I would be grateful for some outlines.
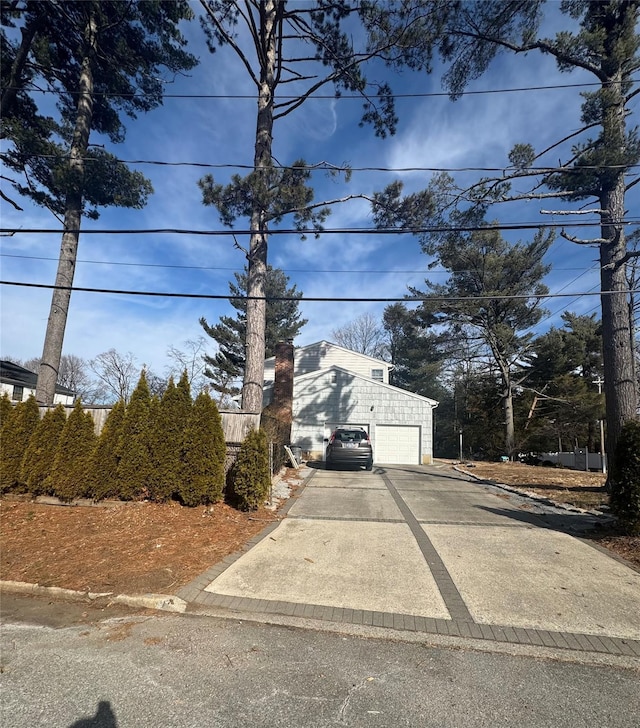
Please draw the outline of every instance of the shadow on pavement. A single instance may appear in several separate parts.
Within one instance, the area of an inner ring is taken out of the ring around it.
[[[572,513],[535,513],[519,510],[495,508],[481,505],[478,508],[486,512],[544,528],[562,532],[572,535],[583,534],[599,527],[609,526],[613,519],[608,516],[597,516],[592,514]]]
[[[115,715],[108,701],[100,701],[95,716],[81,719],[73,723],[69,728],[117,728],[117,724]]]

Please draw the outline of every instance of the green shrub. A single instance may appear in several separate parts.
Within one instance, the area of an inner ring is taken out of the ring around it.
[[[125,416],[125,402],[121,399],[114,406],[108,416],[89,460],[88,471],[88,479],[89,495],[95,500],[101,500],[105,498],[120,498],[120,492],[118,476],[119,450],[119,444]]]
[[[53,409],[48,409],[36,427],[23,457],[21,468],[21,476],[30,493],[34,495],[50,494],[45,482],[52,469],[59,442],[67,419],[64,406],[60,404]]]
[[[267,498],[270,491],[271,479],[267,437],[263,429],[250,431],[242,444],[236,460],[230,472],[231,493],[239,508],[243,510],[256,510]]]
[[[88,473],[89,461],[95,446],[96,440],[94,421],[90,413],[84,411],[79,398],[65,423],[58,444],[51,471],[44,484],[45,489],[64,501],[68,501],[87,496],[89,492]]]
[[[39,408],[35,399],[32,394],[28,399],[17,404],[12,415],[6,421],[0,433],[0,493],[13,489],[25,488],[26,484],[21,480],[21,469],[22,461],[30,440],[38,424],[40,417]]]
[[[218,502],[222,497],[225,481],[225,461],[226,447],[220,414],[215,403],[205,391],[198,395],[192,407],[186,428],[183,433],[183,442],[181,450],[181,469],[179,481],[179,496],[182,503],[188,506]]]
[[[129,500],[148,497],[151,478],[150,435],[150,423],[151,397],[144,369],[138,383],[126,408],[118,449],[119,461],[117,475],[119,486],[120,497],[125,500]]]
[[[192,407],[189,384],[185,372],[176,387],[171,377],[161,400],[156,407],[152,408],[151,447],[151,460],[152,466],[150,494],[154,500],[165,501],[179,494],[180,488],[180,479],[182,474],[181,461],[181,449],[184,439],[184,431],[188,425]]]
[[[14,408],[9,397],[8,393],[5,391],[0,399],[0,430],[5,424],[11,416],[13,412]]]
[[[620,434],[616,447],[614,463],[610,476],[611,490],[611,508],[617,516],[622,527],[629,535],[640,535],[640,421],[632,420],[625,423]]]

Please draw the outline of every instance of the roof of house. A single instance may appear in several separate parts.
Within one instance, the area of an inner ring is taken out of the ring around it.
[[[367,355],[325,340],[323,340],[309,344],[303,346],[295,347],[295,354],[307,350],[311,350],[317,347],[325,346],[341,350],[350,354],[367,359],[380,365],[383,365],[389,369],[393,369],[394,365],[381,359]],[[265,360],[269,362],[275,360],[275,357],[271,357]]]
[[[0,382],[12,385],[25,386],[31,389],[36,389],[37,379],[37,374],[25,368],[10,361],[4,360],[0,360]],[[62,395],[75,396],[76,392],[66,387],[56,385],[55,392]]]

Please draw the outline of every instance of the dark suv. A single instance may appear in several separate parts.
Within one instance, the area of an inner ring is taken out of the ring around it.
[[[336,428],[329,439],[326,451],[326,468],[330,469],[337,465],[364,465],[367,470],[371,470],[373,466],[373,455],[371,443],[368,433],[361,427],[345,427]]]

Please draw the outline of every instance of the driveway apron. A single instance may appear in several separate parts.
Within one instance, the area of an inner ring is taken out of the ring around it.
[[[292,501],[285,519],[264,531],[244,553],[228,558],[177,593],[197,610],[208,607],[265,614],[276,614],[506,642],[640,657],[640,573],[600,549],[569,534],[587,526],[590,518],[579,513],[538,513],[532,504],[469,481],[464,475],[433,466],[383,466],[372,471],[329,471],[309,468],[304,487]]]

